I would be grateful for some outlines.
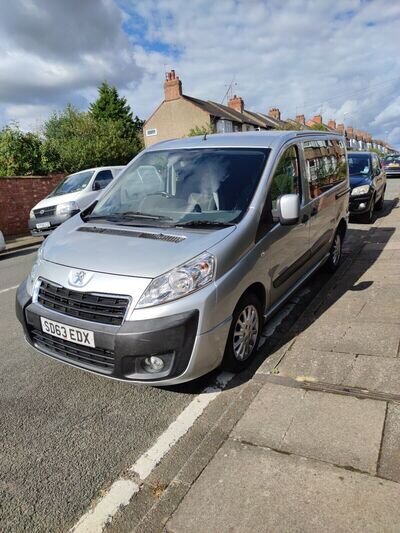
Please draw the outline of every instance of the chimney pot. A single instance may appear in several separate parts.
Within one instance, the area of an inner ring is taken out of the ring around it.
[[[305,125],[305,115],[303,114],[299,115],[297,115],[295,120],[300,124]]]
[[[336,121],[331,119],[330,121],[329,119],[328,126],[328,127],[334,130],[336,129]]]

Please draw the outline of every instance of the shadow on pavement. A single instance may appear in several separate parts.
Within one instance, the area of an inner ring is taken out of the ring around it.
[[[365,229],[365,224],[349,226],[344,245],[342,264],[338,271],[333,276],[321,270],[315,273],[304,286],[294,293],[285,305],[275,316],[279,323],[279,313],[283,316],[282,320],[271,335],[265,338],[254,361],[249,368],[233,378],[225,388],[229,389],[244,383],[251,379],[261,364],[274,356],[286,345],[305,330],[348,291],[362,291],[368,289],[374,281],[357,282],[363,275],[380,257],[382,250],[374,250],[370,252],[364,252],[361,260],[359,254],[365,243],[378,243],[382,245],[388,242],[396,228],[371,226]],[[212,385],[221,369],[218,369],[192,382],[168,388],[171,392],[187,394],[199,394],[208,386]],[[379,214],[379,218],[386,216],[398,205],[399,199],[385,201],[384,209]],[[322,293],[324,297],[320,305],[315,309],[308,309],[315,301],[316,297]],[[291,307],[290,313],[286,314],[284,309]],[[353,264],[357,259],[357,266]]]

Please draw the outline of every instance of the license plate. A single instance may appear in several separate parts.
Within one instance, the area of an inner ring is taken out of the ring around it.
[[[95,348],[94,336],[94,332],[70,326],[60,323],[41,317],[40,318],[43,332],[47,333],[55,337],[78,344]]]
[[[50,222],[46,221],[48,222],[45,222],[37,223],[36,226],[37,229],[42,229],[49,228],[51,226]]]

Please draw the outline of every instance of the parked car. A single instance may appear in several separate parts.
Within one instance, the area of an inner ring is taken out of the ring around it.
[[[350,201],[350,215],[361,216],[366,222],[371,223],[373,219],[374,210],[382,210],[384,203],[384,199],[386,187],[386,176],[378,156],[373,152],[348,152],[351,194]]]
[[[383,158],[383,167],[388,177],[395,176],[393,177],[400,176],[400,154],[391,154],[393,155],[388,155]]]
[[[334,272],[339,264],[348,221],[349,181],[345,147],[341,135],[321,132],[279,132],[275,131],[213,135],[164,142],[150,147],[135,158],[96,203],[63,224],[43,244],[30,274],[17,291],[17,314],[29,343],[42,353],[74,366],[109,377],[136,383],[170,385],[194,379],[221,365],[234,373],[246,367],[255,355],[264,323],[310,275],[323,265]]]
[[[93,202],[99,194],[99,192],[109,185],[113,178],[117,176],[123,167],[111,166],[113,167],[101,167],[84,170],[67,176],[63,179],[49,195],[34,206],[30,212],[29,221],[29,228],[33,236],[47,236],[57,227],[66,220],[73,216]]]
[[[0,231],[0,252],[5,250],[6,246],[4,237],[2,231]]]

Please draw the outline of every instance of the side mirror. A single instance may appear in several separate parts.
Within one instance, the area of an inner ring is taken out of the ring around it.
[[[93,184],[93,189],[94,191],[98,191],[102,189],[102,183],[99,181],[95,181]]]
[[[280,197],[278,201],[278,212],[279,220],[281,225],[293,225],[297,223],[299,219],[300,213],[300,203],[298,194],[287,194]]]
[[[375,175],[378,176],[380,174],[381,170],[379,167],[375,169]]]

